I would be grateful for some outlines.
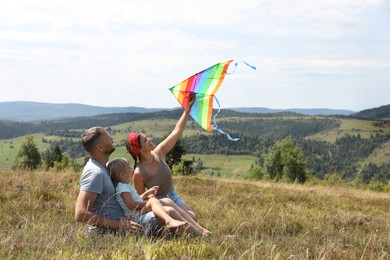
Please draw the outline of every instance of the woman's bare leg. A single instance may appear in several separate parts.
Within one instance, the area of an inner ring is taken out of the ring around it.
[[[174,219],[168,214],[166,210],[163,206],[160,201],[154,198],[151,198],[141,210],[141,215],[145,214],[151,210],[155,214],[157,218],[162,219],[165,225],[168,229],[176,229],[182,226],[188,225],[187,224],[187,222],[175,219]]]
[[[164,207],[167,212],[172,218],[184,221],[186,221],[182,216],[182,215],[177,212],[177,210],[170,206],[164,206]],[[190,223],[186,222],[185,223],[187,224],[188,230],[191,233],[195,235],[204,235],[201,230],[200,230],[196,227]]]
[[[192,209],[192,208],[185,204],[184,204],[180,206],[179,207],[183,210],[196,222],[198,221],[197,217],[193,210]]]
[[[185,211],[171,200],[172,199],[166,198],[160,199],[160,201],[163,206],[169,206],[176,210],[181,216],[182,218],[190,224],[194,226],[198,231],[204,235],[205,235],[209,234],[209,230],[203,227],[198,223]]]

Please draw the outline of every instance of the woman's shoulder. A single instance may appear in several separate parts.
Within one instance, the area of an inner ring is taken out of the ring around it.
[[[156,149],[152,151],[151,152],[153,156],[154,154],[155,158],[157,158],[159,160],[165,161],[165,160],[164,156],[160,153],[158,153],[158,150],[156,153]]]
[[[165,150],[161,144],[161,143],[156,147],[155,148],[155,149],[151,151],[153,153],[159,157],[159,158],[164,159],[165,159],[166,154],[165,154],[164,150],[165,152]]]
[[[134,171],[133,176],[133,178],[134,184],[141,183],[143,183],[145,179],[144,174],[140,169],[138,166]]]
[[[137,166],[134,171],[133,174],[135,176],[143,175],[142,174],[142,172],[139,166],[141,165],[137,165]]]

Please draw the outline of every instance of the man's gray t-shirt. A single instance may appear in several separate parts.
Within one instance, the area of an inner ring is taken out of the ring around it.
[[[91,211],[101,216],[106,217],[113,219],[119,219],[123,217],[124,213],[120,206],[115,197],[115,188],[111,180],[107,170],[105,166],[100,165],[96,160],[90,159],[85,166],[82,173],[80,181],[80,190],[97,193],[98,195],[94,204]]]

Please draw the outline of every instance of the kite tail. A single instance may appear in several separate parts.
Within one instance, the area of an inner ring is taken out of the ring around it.
[[[214,95],[214,99],[216,100],[218,107],[218,111],[213,117],[213,125],[211,127],[212,129],[217,131],[222,134],[227,136],[227,138],[231,141],[238,141],[241,139],[239,138],[233,138],[227,133],[222,130],[223,129],[218,128],[216,121],[216,117],[220,111],[220,105],[218,100]]]
[[[256,67],[251,65],[244,61],[238,61],[234,63],[234,67],[232,71],[228,72],[225,73],[228,75],[233,74],[236,68],[239,63],[243,63],[253,69],[256,70]]]
[[[212,129],[217,131],[222,134],[227,136],[227,138],[231,141],[238,141],[241,139],[239,138],[232,138],[229,134],[224,132],[222,129],[218,128],[216,121],[216,117],[220,111],[220,105],[218,100],[214,95],[214,99],[216,100],[218,107],[218,111],[213,117],[213,124],[211,127]],[[233,74],[236,68],[239,63],[243,63],[253,69],[256,70],[256,67],[251,65],[244,61],[237,61],[239,62],[235,62],[233,70],[229,72],[226,72],[226,74]]]

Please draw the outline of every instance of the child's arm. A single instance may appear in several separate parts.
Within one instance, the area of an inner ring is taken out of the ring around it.
[[[128,208],[134,210],[139,210],[143,208],[146,204],[146,202],[145,201],[139,202],[134,201],[130,193],[131,192],[122,192],[121,195],[122,198]]]
[[[153,187],[147,190],[142,194],[139,196],[144,200],[148,199],[152,196],[150,195],[154,195],[156,194],[159,187],[160,186],[153,186]]]

